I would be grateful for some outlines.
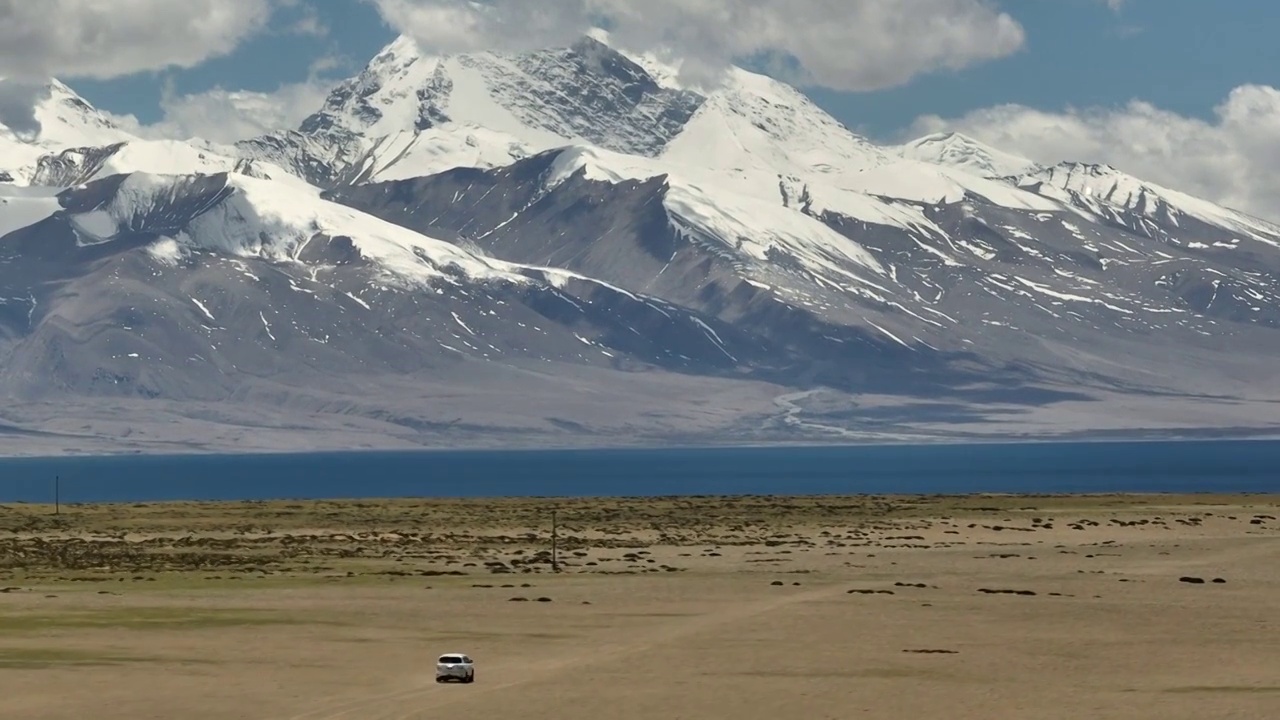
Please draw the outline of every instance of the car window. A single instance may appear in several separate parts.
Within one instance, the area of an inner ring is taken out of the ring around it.
[[[464,662],[459,656],[454,656],[448,655],[446,656],[442,656],[439,660],[440,663],[449,664],[454,664]]]
[[[472,661],[468,656],[464,656],[462,660],[464,662],[462,663],[470,664],[473,662]]]

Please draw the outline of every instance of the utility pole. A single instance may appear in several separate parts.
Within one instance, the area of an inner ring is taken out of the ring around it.
[[[554,507],[551,512],[552,522],[552,564],[553,572],[559,572],[558,555],[558,532],[557,511]]]

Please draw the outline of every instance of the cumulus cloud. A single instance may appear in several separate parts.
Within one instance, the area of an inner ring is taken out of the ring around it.
[[[1280,176],[1274,169],[1280,166],[1280,89],[1261,85],[1243,85],[1230,92],[1208,120],[1180,115],[1137,100],[1116,108],[1070,108],[1063,112],[1048,112],[1018,105],[1004,105],[978,110],[954,119],[931,115],[918,118],[907,133],[914,136],[941,131],[959,131],[989,144],[1045,164],[1067,160],[1110,164],[1137,177],[1275,221],[1280,221]]]
[[[231,51],[246,37],[264,28],[273,10],[272,0],[0,0],[0,76],[29,80],[42,80],[52,76],[104,79],[169,67],[188,68]]]
[[[178,95],[169,83],[164,88],[160,103],[162,118],[154,123],[142,124],[132,115],[110,115],[111,119],[124,130],[145,138],[203,139],[221,143],[230,143],[280,129],[296,128],[305,117],[320,109],[333,84],[328,80],[312,77],[302,82],[283,84],[272,92],[229,90],[219,87],[198,93]]]
[[[745,58],[773,60],[775,67],[789,69],[789,81],[847,91],[874,90],[898,85],[921,73],[960,68],[1012,54],[1024,46],[1024,28],[988,0],[664,0],[371,0],[386,22],[431,51],[445,53],[490,49],[516,50],[568,43],[593,27],[607,28],[614,42],[628,49],[665,52],[684,61],[681,70],[704,74]]]
[[[279,7],[291,12],[295,16],[289,19],[285,32],[321,38],[329,36],[330,28],[321,18],[316,6],[305,0],[275,0]]]

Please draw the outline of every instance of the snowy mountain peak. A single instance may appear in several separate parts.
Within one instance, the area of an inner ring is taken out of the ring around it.
[[[198,139],[187,140],[143,139],[128,132],[65,84],[55,79],[46,83],[5,88],[9,93],[25,92],[31,104],[29,115],[9,109],[8,117],[0,113],[0,183],[18,186],[70,187],[113,175],[138,172],[168,174],[237,172],[262,178],[275,179],[294,187],[306,186],[306,182],[269,158],[241,154],[237,148],[220,146]]]
[[[953,167],[988,178],[1003,178],[1025,174],[1037,168],[1037,164],[1025,158],[999,150],[958,132],[929,134],[898,147],[898,153],[905,158]]]
[[[29,101],[31,110],[29,116],[11,111],[0,117],[0,139],[12,143],[23,143],[44,147],[90,146],[118,142],[128,138],[128,134],[68,86],[55,78],[48,82],[34,85],[19,84],[8,88],[8,92],[24,94],[24,104]],[[0,80],[2,84],[11,85],[14,81]]]
[[[106,154],[105,148],[116,146],[132,137],[62,82],[55,79],[43,84],[22,84],[7,80],[0,80],[14,101],[0,113],[0,181],[22,185],[30,184],[51,155],[74,148],[83,156],[96,158]],[[84,164],[84,157],[54,164]]]
[[[450,124],[479,127],[508,135],[516,141],[540,150],[570,142],[585,142],[618,152],[655,156],[680,129],[703,101],[698,94],[661,86],[641,66],[595,39],[586,36],[571,46],[516,54],[487,52],[441,56],[423,55],[412,41],[402,36],[382,50],[363,72],[334,89],[320,112],[305,120],[300,129],[305,133],[340,128],[374,139],[407,132],[420,132]]]
[[[751,186],[749,194],[777,199],[778,176],[813,177],[852,192],[865,192],[863,171],[896,165],[910,177],[933,169],[908,167],[899,156],[858,136],[796,89],[771,77],[730,67],[715,86],[692,91],[678,83],[679,69],[654,55],[632,53],[612,47],[608,34],[598,30],[566,46],[517,53],[481,52],[440,56],[425,54],[406,36],[391,42],[357,75],[335,88],[320,111],[307,118],[296,132],[279,133],[240,144],[245,155],[279,163],[320,186],[425,176],[460,166],[490,168],[565,145],[584,145],[635,157],[655,159],[698,175],[728,173]],[[963,185],[943,179],[946,190],[928,193],[926,200],[963,196]],[[896,186],[923,187],[908,176]]]
[[[402,36],[384,48],[361,73],[338,86],[327,99],[324,108],[304,121],[299,131],[310,139],[330,134],[330,142],[349,146],[341,153],[360,167],[345,174],[363,180],[413,177],[449,169],[451,160],[466,158],[471,166],[491,167],[554,148],[580,144],[633,156],[659,158],[679,165],[734,172],[750,168],[765,174],[775,186],[777,174],[849,174],[897,160],[854,133],[791,86],[760,74],[730,67],[716,87],[701,92],[682,88],[676,79],[680,71],[654,56],[629,54],[610,45],[607,32],[589,33],[568,46],[516,53],[485,52],[440,56],[423,54],[412,40]],[[284,165],[289,153],[267,146],[263,156]],[[308,159],[325,153],[307,151]]]

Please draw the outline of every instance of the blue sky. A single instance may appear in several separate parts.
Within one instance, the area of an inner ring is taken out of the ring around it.
[[[809,95],[846,123],[881,138],[909,124],[914,117],[932,112],[950,118],[981,108],[1009,102],[1057,112],[1069,107],[1115,106],[1136,98],[1184,116],[1212,118],[1214,108],[1235,87],[1251,83],[1280,86],[1280,45],[1275,38],[1280,25],[1280,3],[1257,0],[1129,0],[1116,12],[1101,4],[1071,0],[1020,0],[1001,3],[1027,30],[1026,48],[1014,55],[949,73],[920,76],[907,85],[870,93],[846,94],[810,90]]]
[[[953,70],[920,75],[905,85],[867,92],[841,92],[814,87],[805,90],[823,107],[851,127],[876,139],[892,140],[922,114],[956,117],[980,108],[1009,103],[1058,112],[1068,107],[1115,106],[1137,98],[1182,115],[1207,119],[1231,89],[1248,82],[1280,86],[1280,44],[1275,41],[1274,28],[1280,27],[1280,3],[1245,0],[1129,0],[1114,12],[1105,2],[1086,0],[1006,0],[998,4],[1025,28],[1025,47],[1009,56]],[[150,72],[103,81],[73,79],[70,84],[94,104],[113,113],[134,115],[145,124],[161,119],[160,99],[167,82],[176,95],[196,94],[215,88],[271,92],[284,83],[303,82],[309,77],[337,79],[353,73],[396,34],[371,3],[360,0],[312,0],[310,7],[300,5],[277,12],[270,31],[250,37],[229,54],[191,68]],[[289,32],[288,28],[312,12],[324,34]]]

